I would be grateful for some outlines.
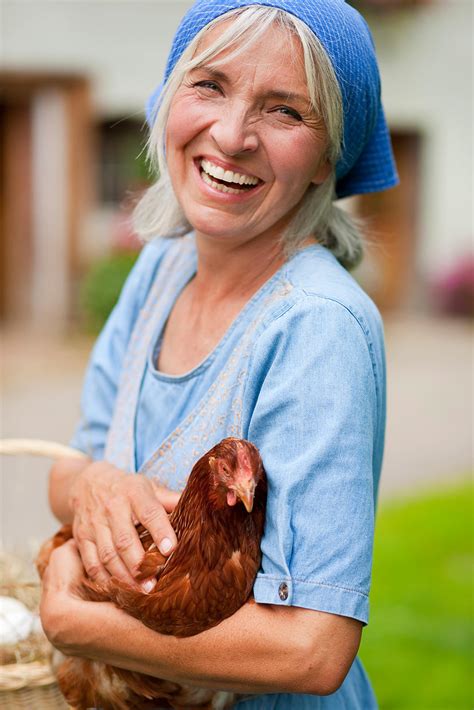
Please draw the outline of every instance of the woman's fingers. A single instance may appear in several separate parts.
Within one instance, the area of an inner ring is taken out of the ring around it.
[[[155,481],[151,479],[151,483],[155,492],[155,494],[158,500],[165,509],[167,513],[172,513],[180,498],[180,493],[171,490],[159,484]]]
[[[111,538],[115,549],[127,570],[127,574],[134,579],[139,572],[140,564],[144,556],[144,551],[133,521],[133,516],[130,509],[130,505],[128,501],[118,500],[110,503],[107,508],[108,518],[108,524],[110,527]],[[110,567],[106,566],[110,572]]]
[[[100,584],[106,584],[110,577],[106,569],[102,564],[99,558],[97,547],[91,540],[78,538],[75,538],[77,545],[84,568],[87,574],[88,578]]]
[[[134,577],[128,568],[117,546],[120,541],[124,541],[126,536],[128,536],[128,530],[126,533],[119,530],[116,537],[113,535],[113,531],[109,524],[98,523],[95,527],[97,551],[101,565],[106,569],[109,575],[129,584],[134,584]],[[129,527],[133,529],[130,522]]]
[[[157,499],[149,491],[144,488],[137,488],[134,492],[132,500],[132,507],[133,513],[144,527],[149,531],[160,551],[163,555],[167,555],[175,548],[177,541],[176,536],[170,523],[165,509]]]
[[[49,563],[44,576],[43,585],[46,590],[67,591],[75,590],[75,588],[79,586],[84,574],[84,568],[76,545],[73,540],[69,540],[52,552],[50,558]]]

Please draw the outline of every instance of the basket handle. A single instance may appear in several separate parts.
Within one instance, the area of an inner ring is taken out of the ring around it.
[[[4,439],[0,441],[0,455],[19,455],[24,454],[47,457],[55,459],[63,457],[69,457],[79,459],[84,459],[89,458],[82,451],[54,442],[37,439]]]

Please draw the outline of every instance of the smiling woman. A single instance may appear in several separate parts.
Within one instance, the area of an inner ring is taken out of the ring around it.
[[[73,524],[75,543],[52,554],[43,601],[43,623],[53,641],[67,652],[172,681],[264,697],[239,699],[241,710],[308,708],[373,710],[377,704],[357,654],[362,628],[367,623],[375,504],[383,452],[385,420],[385,366],[382,323],[374,305],[346,270],[362,257],[362,237],[356,225],[336,204],[337,197],[389,188],[398,182],[381,102],[378,70],[370,32],[360,15],[342,0],[198,0],[182,21],[173,42],[163,83],[149,103],[150,155],[161,176],[140,201],[135,215],[142,235],[148,241],[93,352],[84,387],[82,418],[72,443],[96,461],[84,464],[61,459],[51,472],[51,506],[59,519]],[[72,591],[84,568],[90,578],[106,586],[112,575],[132,586],[143,552],[134,524],[142,522],[165,557],[180,544],[168,519],[194,462],[219,441],[228,436],[248,439],[259,448],[267,475],[268,495],[261,565],[252,588],[256,604],[247,604],[213,629],[184,640],[158,634],[109,605],[79,601]]]
[[[187,74],[171,101],[166,126],[166,159],[174,193],[189,223],[193,225],[198,239],[201,235],[240,244],[256,238],[274,248],[293,217],[310,185],[318,186],[330,173],[330,164],[326,157],[328,140],[324,123],[312,107],[306,84],[302,49],[299,40],[283,28],[270,26],[256,43],[250,44],[245,56],[237,60],[231,47],[215,57],[219,72],[212,62],[212,54],[204,65],[199,64]],[[209,55],[208,48],[219,41],[223,28],[219,25],[207,32],[197,47],[200,55]],[[233,173],[253,184],[246,188],[233,188]]]

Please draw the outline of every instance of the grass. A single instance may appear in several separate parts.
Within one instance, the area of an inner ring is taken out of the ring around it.
[[[474,705],[473,682],[472,586],[473,568],[472,487],[467,484],[459,487],[403,502],[387,505],[379,509],[376,534],[370,622],[363,635],[361,657],[374,685],[381,710],[470,710]]]

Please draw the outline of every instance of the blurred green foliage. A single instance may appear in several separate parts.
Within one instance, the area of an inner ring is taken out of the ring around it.
[[[96,333],[100,331],[117,301],[124,283],[137,258],[137,252],[121,252],[102,259],[92,265],[82,281],[79,298],[80,304],[81,316],[86,328],[89,332]]]
[[[472,526],[473,488],[467,485],[408,501],[383,506],[378,515],[375,543],[370,623],[363,634],[361,657],[372,681],[382,710],[469,710],[474,704],[472,674],[473,646],[473,530]]]

